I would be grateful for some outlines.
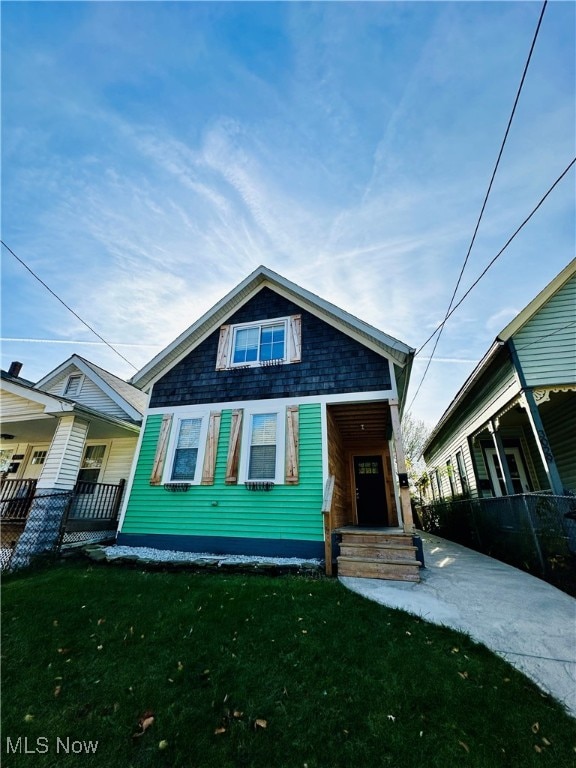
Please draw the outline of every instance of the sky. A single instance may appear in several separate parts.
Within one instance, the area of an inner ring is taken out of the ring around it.
[[[443,319],[474,232],[543,6],[538,2],[2,2],[2,239],[54,293],[124,357],[105,345],[2,247],[2,369],[16,359],[24,364],[21,375],[35,382],[76,352],[124,379],[131,376],[261,264],[418,350]],[[500,165],[456,298],[461,297],[575,157],[575,3],[554,1],[547,6]],[[574,166],[448,321],[419,394],[411,405],[412,415],[433,427],[498,333],[575,256],[575,179]],[[432,342],[415,357],[408,402],[412,400],[432,350]]]

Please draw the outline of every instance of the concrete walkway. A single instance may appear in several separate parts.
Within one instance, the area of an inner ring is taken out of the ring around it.
[[[421,533],[426,567],[421,572],[422,582],[414,583],[347,577],[339,578],[346,587],[381,604],[413,613],[428,621],[463,631],[498,654],[531,679],[543,690],[564,704],[570,714],[576,718],[576,600],[543,581],[489,557],[427,533]]]

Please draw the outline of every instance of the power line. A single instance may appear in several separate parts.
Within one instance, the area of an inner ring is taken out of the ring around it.
[[[458,290],[476,238],[492,188],[516,110],[538,35],[548,0],[544,0],[542,8],[518,89],[497,158],[472,237],[455,286],[443,321],[430,338],[417,350],[416,355],[428,344],[434,334],[438,333],[433,349],[415,394],[409,407],[413,404],[421,388],[430,366],[443,331],[444,326],[450,314],[456,294]]]
[[[506,243],[487,265],[478,277],[470,286],[458,302],[454,305],[441,324],[437,327],[426,341],[415,354],[419,354],[424,347],[459,307],[485,274],[511,243],[540,207],[558,184],[576,163],[576,156],[556,180],[529,214],[510,237]]]
[[[523,350],[529,347],[538,342],[555,335],[571,327],[576,326],[576,320],[566,324],[547,334],[541,336],[528,343],[521,346],[517,347],[517,351]]]
[[[0,242],[27,271],[53,296],[86,327],[93,333],[107,346],[127,363],[135,370],[139,369],[125,357],[107,341],[91,326],[84,320],[67,304],[12,250],[2,239]]]

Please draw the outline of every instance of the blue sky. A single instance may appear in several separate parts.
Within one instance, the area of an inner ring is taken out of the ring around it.
[[[468,247],[501,143],[542,6],[540,2],[367,2],[343,3],[255,2],[2,2],[2,239],[72,308],[139,369],[261,263],[417,349],[442,320]],[[458,295],[470,285],[575,156],[575,3],[549,2],[498,174]],[[411,410],[433,426],[496,335],[575,255],[573,169],[448,322],[425,382]],[[127,379],[134,372],[47,292],[6,250],[2,249],[2,368],[19,359],[25,376],[35,381],[75,352]],[[414,363],[411,392],[416,390],[431,344]]]

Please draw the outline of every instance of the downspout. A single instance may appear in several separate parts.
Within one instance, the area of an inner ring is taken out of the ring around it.
[[[564,495],[564,489],[552,450],[545,431],[538,407],[535,400],[532,388],[528,385],[513,341],[511,337],[506,343],[509,351],[511,360],[518,377],[527,414],[546,475],[552,492],[556,495]]]

